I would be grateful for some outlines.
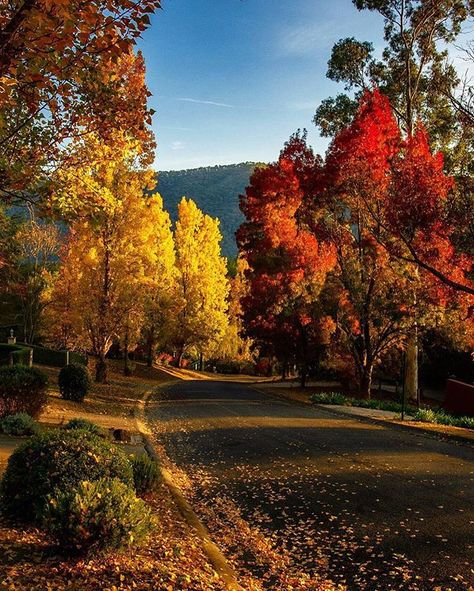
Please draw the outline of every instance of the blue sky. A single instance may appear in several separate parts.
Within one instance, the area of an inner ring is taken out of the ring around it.
[[[308,128],[310,141],[317,151],[324,151],[327,144],[319,135],[311,121],[316,108],[321,100],[341,89],[325,77],[327,61],[333,44],[342,37],[352,36],[371,41],[380,49],[382,42],[382,24],[379,17],[366,11],[359,13],[353,6],[351,0],[163,0],[163,9],[153,17],[151,27],[145,34],[139,45],[146,58],[148,86],[153,95],[150,101],[155,110],[154,127],[158,143],[155,167],[159,171],[247,161],[271,161],[276,158],[283,144],[297,128]]]

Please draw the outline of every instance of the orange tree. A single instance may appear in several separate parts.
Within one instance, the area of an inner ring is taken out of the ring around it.
[[[159,0],[94,0],[87,2],[80,0],[26,0],[15,2],[0,1],[0,113],[2,124],[0,128],[0,159],[1,199],[8,200],[15,198],[30,199],[44,188],[43,184],[48,178],[47,172],[59,164],[71,140],[93,131],[107,140],[112,128],[127,129],[130,135],[143,138],[147,133],[145,123],[149,121],[151,114],[146,105],[147,92],[144,85],[136,84],[143,69],[143,58],[133,56],[133,43],[149,23],[149,16],[160,4]]]

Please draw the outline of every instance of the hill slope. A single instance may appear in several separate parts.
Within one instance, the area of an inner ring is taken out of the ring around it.
[[[247,162],[238,164],[207,167],[177,171],[169,171],[159,172],[157,190],[163,197],[165,207],[170,213],[172,220],[175,221],[177,216],[177,205],[183,196],[193,199],[202,210],[213,217],[218,217],[221,223],[220,227],[223,235],[222,250],[224,256],[235,257],[237,253],[237,248],[235,240],[235,231],[243,221],[243,217],[239,209],[239,195],[243,193],[249,182],[249,178],[256,164]]]

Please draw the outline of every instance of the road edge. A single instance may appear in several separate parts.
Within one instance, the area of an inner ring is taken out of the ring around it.
[[[151,458],[158,462],[163,480],[168,489],[175,504],[188,525],[194,529],[201,541],[203,550],[212,565],[224,583],[228,591],[245,591],[243,587],[239,584],[236,572],[230,565],[220,548],[213,542],[207,529],[194,511],[177,484],[173,480],[172,474],[162,466],[161,458],[154,445],[152,437],[152,433],[147,424],[145,414],[146,405],[154,390],[147,390],[135,406],[134,413],[136,425],[145,442],[145,450]]]
[[[301,401],[290,398],[281,393],[271,392],[271,388],[265,389],[252,386],[255,390],[272,398],[289,404],[316,408],[322,411],[349,418],[363,422],[373,423],[382,426],[395,428],[400,430],[409,431],[415,434],[426,435],[433,439],[456,442],[464,445],[468,447],[474,447],[474,436],[466,436],[462,434],[449,432],[441,429],[437,429],[438,425],[433,425],[434,429],[422,423],[412,424],[391,419],[385,419],[353,413],[345,412],[342,406],[332,405],[329,409],[327,405],[322,405],[315,403]],[[358,407],[349,407],[353,409]]]

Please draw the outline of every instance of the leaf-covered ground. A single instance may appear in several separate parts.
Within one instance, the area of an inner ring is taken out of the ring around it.
[[[166,490],[162,488],[152,503],[159,525],[143,547],[122,553],[77,560],[64,560],[42,531],[32,528],[19,528],[0,520],[0,589],[15,591],[60,591],[64,590],[99,591],[173,591],[178,590],[201,591],[223,591],[223,584],[203,554],[200,541],[184,522],[172,502]]]

